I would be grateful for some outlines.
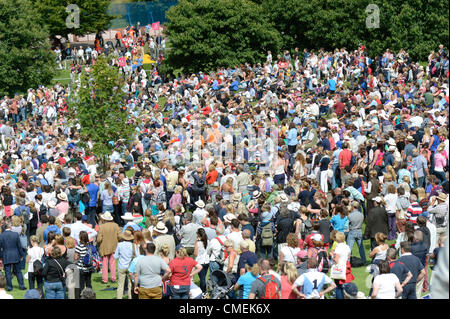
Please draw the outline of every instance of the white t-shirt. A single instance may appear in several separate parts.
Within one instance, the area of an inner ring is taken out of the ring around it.
[[[34,271],[33,266],[34,261],[39,260],[41,260],[44,254],[44,249],[41,247],[37,246],[35,247],[29,248],[27,252],[28,256],[30,256],[30,260],[28,264],[28,272],[32,272]]]
[[[300,250],[300,248],[298,247],[294,248],[287,246],[285,246],[281,248],[281,252],[282,252],[284,256],[284,260],[283,261],[287,262],[291,262],[295,264],[297,264],[297,262],[296,257]]]
[[[381,274],[375,277],[373,283],[374,285],[378,285],[379,289],[377,294],[376,299],[395,299],[396,288],[395,290],[396,283],[399,283],[399,279],[396,275],[392,273],[387,273],[389,274]]]
[[[340,243],[336,246],[335,250],[335,254],[338,254],[340,257],[341,262],[343,259],[348,260],[350,256],[351,252],[351,251],[348,245],[344,243]]]
[[[232,240],[234,244],[234,249],[238,250],[240,244],[243,239],[242,234],[239,230],[239,232],[232,231],[227,237],[228,237],[228,239]]]
[[[397,208],[396,203],[397,203],[398,195],[396,194],[388,193],[384,198],[386,205],[386,211],[389,213],[395,213]]]
[[[298,287],[303,285],[303,292],[306,296],[306,299],[318,299],[320,293],[323,289],[325,285],[330,285],[333,281],[327,275],[314,269],[315,270],[310,270],[304,273],[295,280],[294,284]],[[325,299],[323,295],[321,299]],[[305,286],[305,280],[307,283]]]

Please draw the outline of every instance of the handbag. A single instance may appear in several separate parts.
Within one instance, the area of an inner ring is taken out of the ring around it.
[[[346,263],[345,263],[339,262],[341,263],[335,264],[331,267],[330,277],[331,279],[344,280],[346,279]]]

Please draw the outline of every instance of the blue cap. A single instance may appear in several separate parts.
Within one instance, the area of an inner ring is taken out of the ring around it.
[[[83,215],[82,217],[82,221],[88,221],[88,216],[87,215]]]

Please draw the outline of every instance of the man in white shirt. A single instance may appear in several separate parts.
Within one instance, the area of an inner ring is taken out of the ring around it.
[[[234,249],[238,251],[239,254],[240,252],[240,245],[241,241],[243,241],[242,233],[239,228],[240,224],[240,221],[236,218],[231,220],[231,226],[229,235],[227,235],[228,239],[232,240],[234,244]]]
[[[88,234],[89,240],[93,239],[97,234],[97,232],[92,228],[82,223],[82,219],[83,217],[80,212],[75,214],[76,222],[70,225],[71,232],[71,236],[78,242],[79,240],[79,233],[82,231],[86,231]]]
[[[209,270],[211,274],[214,270],[221,269],[221,265],[217,262],[217,260],[220,254],[221,249],[224,243],[228,238],[227,237],[223,235],[225,230],[225,229],[222,223],[216,227],[216,233],[217,237],[214,238],[210,241],[206,252],[209,257],[210,262],[209,266]]]
[[[307,266],[308,270],[303,274],[297,278],[292,286],[292,291],[296,294],[303,299],[324,299],[324,295],[329,292],[335,289],[336,285],[331,278],[330,278],[325,274],[317,270],[318,263],[316,259],[310,257],[307,262]],[[324,288],[325,284],[329,286],[325,290]]]

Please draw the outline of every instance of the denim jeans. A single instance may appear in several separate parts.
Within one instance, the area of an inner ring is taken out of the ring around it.
[[[95,207],[88,207],[87,210],[88,221],[94,228],[96,225],[96,214],[97,216],[96,209],[98,209],[94,206]]]
[[[175,288],[175,286],[171,286],[172,296],[171,298],[174,299],[189,299],[190,286],[186,286],[178,286],[178,288]]]
[[[44,287],[45,289],[46,299],[65,299],[65,290],[63,286],[62,282],[45,282]]]
[[[103,213],[108,212],[112,213],[114,210],[114,206],[112,205],[102,205],[102,211]]]
[[[362,260],[366,263],[366,259],[364,247],[363,242],[363,236],[361,230],[350,230],[348,234],[347,240],[347,244],[350,248],[351,251],[356,240],[356,242],[358,246],[360,256]]]
[[[209,264],[210,277],[213,271],[218,269],[222,269],[221,265],[215,261],[211,261]]]
[[[5,274],[6,280],[6,290],[8,290],[9,291],[13,289],[12,282],[12,269],[14,269],[14,272],[17,278],[17,280],[21,289],[25,288],[24,284],[24,280],[22,272],[20,268],[20,263],[17,263],[13,264],[5,264],[4,267]]]
[[[209,265],[210,264],[202,264],[202,269],[198,274],[200,281],[200,287],[203,292],[206,292],[206,276],[208,271]]]

